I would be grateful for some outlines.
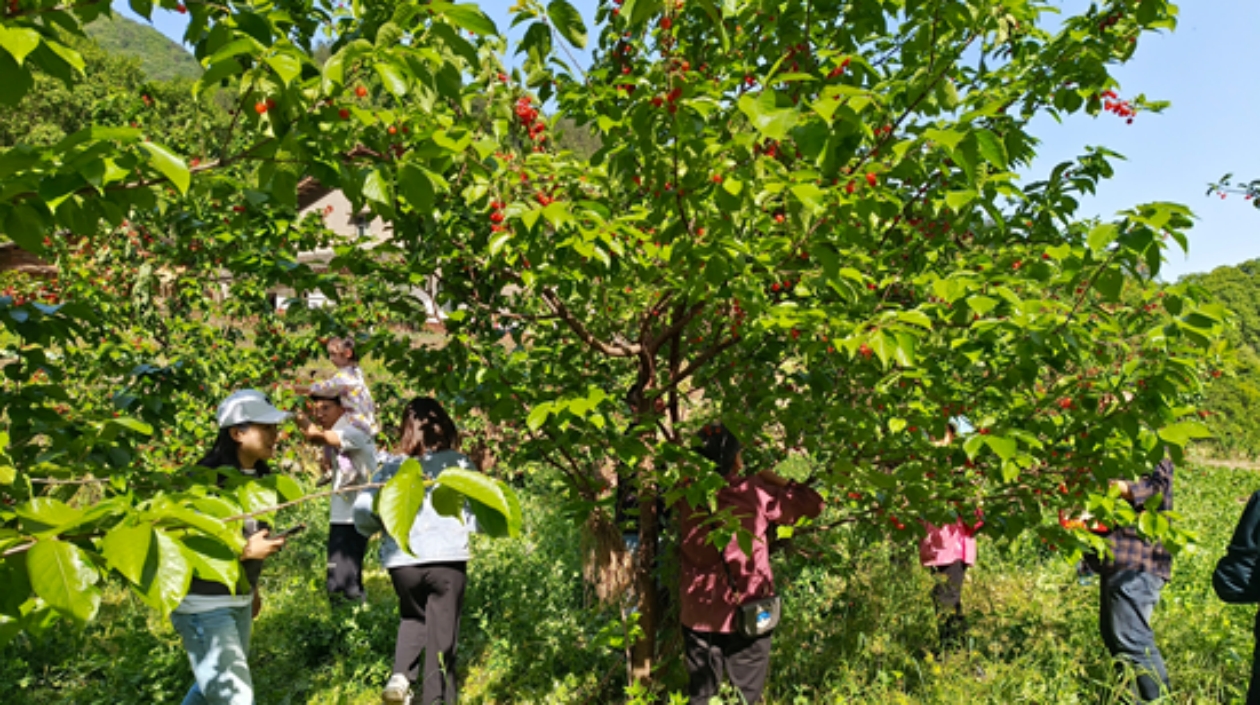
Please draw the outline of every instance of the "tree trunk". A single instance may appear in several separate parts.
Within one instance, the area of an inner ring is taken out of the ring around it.
[[[628,669],[630,680],[650,684],[652,679],[652,670],[655,663],[658,627],[661,623],[660,607],[656,582],[657,551],[660,528],[657,510],[657,491],[654,483],[647,479],[650,472],[646,468],[641,476],[639,494],[640,528],[640,545],[634,580],[639,612],[639,625],[643,636],[632,644]]]

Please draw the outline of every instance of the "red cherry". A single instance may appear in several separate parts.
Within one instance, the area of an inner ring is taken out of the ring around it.
[[[265,102],[259,101],[254,107],[255,111],[260,115],[264,114],[268,111],[268,106]]]
[[[781,213],[776,213],[773,217],[774,221],[780,224],[785,221],[785,216]]]
[[[490,214],[490,221],[496,225],[504,221],[504,215],[500,212],[496,211]]]
[[[672,22],[671,18],[667,17],[663,17],[660,22],[660,28],[666,31],[670,30],[672,26]]]
[[[867,182],[872,187],[877,185],[877,178],[876,174],[872,173],[867,173],[865,176]]]
[[[712,182],[716,184],[721,182],[722,184],[723,178],[720,174],[714,174],[711,178]]]
[[[344,120],[348,119],[350,115],[350,111],[345,108],[341,108],[338,113],[340,118]]]
[[[845,189],[848,194],[853,194],[855,191],[855,184],[853,181],[849,181],[846,186]]]
[[[362,98],[367,96],[368,91],[364,86],[360,85],[355,88],[355,93],[357,97]]]
[[[387,128],[388,134],[393,135],[397,133],[397,129],[396,127],[391,125]]]
[[[186,5],[180,4],[176,6],[176,11],[181,14],[186,14],[187,10]]]

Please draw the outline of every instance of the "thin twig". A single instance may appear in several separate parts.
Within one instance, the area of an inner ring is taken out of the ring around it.
[[[340,488],[312,494],[288,502],[247,513],[231,516],[220,520],[226,523],[273,512],[315,499],[330,496],[334,494],[384,487],[386,483],[369,483],[361,485]]]

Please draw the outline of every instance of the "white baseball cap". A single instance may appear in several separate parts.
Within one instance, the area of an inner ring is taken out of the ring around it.
[[[245,389],[234,392],[222,402],[218,408],[217,417],[219,428],[225,428],[245,423],[278,424],[290,418],[293,414],[276,409],[263,393],[252,389]]]

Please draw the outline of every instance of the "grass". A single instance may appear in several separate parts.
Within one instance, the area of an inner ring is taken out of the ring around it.
[[[822,541],[801,542],[800,550],[776,557],[776,571],[785,602],[785,619],[776,635],[768,701],[771,705],[809,703],[1118,703],[1120,692],[1096,628],[1097,585],[1079,585],[1071,565],[1031,541],[1002,546],[982,540],[979,565],[970,573],[963,600],[972,622],[970,648],[936,659],[930,652],[936,635],[928,574],[916,564],[914,546],[895,546],[839,530]],[[607,639],[621,630],[614,615],[594,604],[582,580],[578,534],[557,504],[558,486],[541,476],[529,478],[522,490],[528,526],[520,540],[477,540],[460,641],[463,701],[473,703],[602,703],[624,701],[624,664]],[[397,607],[387,577],[371,556],[367,578],[369,602],[361,607],[332,610],[322,597],[326,506],[317,502],[281,517],[278,526],[306,520],[312,527],[270,564],[263,578],[265,608],[255,627],[251,659],[259,703],[376,703],[391,660]],[[1157,638],[1167,660],[1177,703],[1242,702],[1249,675],[1255,607],[1223,605],[1213,595],[1209,577],[1246,499],[1260,482],[1250,471],[1190,468],[1179,472],[1177,506],[1201,538],[1197,549],[1179,556],[1154,618]],[[190,681],[189,667],[171,626],[124,592],[110,589],[99,620],[82,632],[58,622],[39,638],[20,637],[0,652],[0,703],[178,703]],[[661,672],[666,692],[685,688],[685,675],[675,657]]]

